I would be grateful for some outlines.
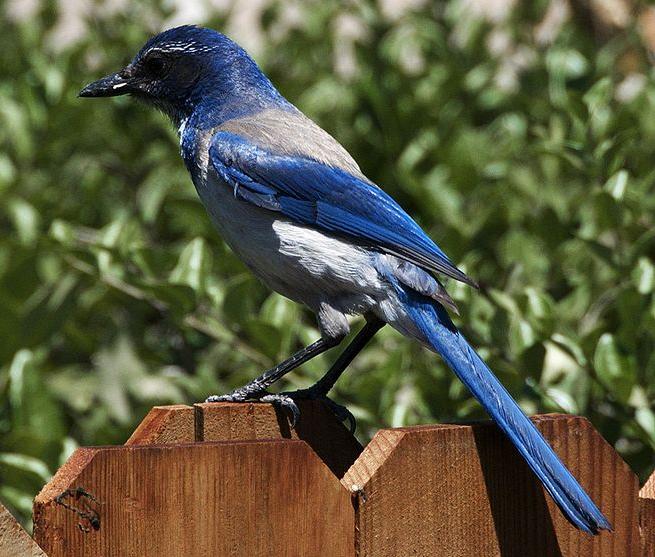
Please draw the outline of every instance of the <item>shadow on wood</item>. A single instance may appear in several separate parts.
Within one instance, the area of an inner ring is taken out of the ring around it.
[[[196,417],[196,441],[219,441],[253,439],[297,439],[305,441],[333,472],[340,479],[363,450],[361,445],[325,404],[319,401],[298,401],[301,417],[295,429],[291,429],[285,412],[269,404],[246,403],[237,405],[230,403],[207,403],[195,405]]]
[[[290,427],[287,417],[283,411],[269,404],[245,403],[241,404],[225,403],[200,403],[193,407],[181,405],[154,407],[144,419],[125,445],[139,445],[181,443],[200,441],[217,441],[275,439],[297,439],[305,441],[340,479],[362,451],[362,447],[354,437],[321,401],[298,401],[301,417],[295,429]]]
[[[600,506],[616,529],[593,537],[580,532],[567,522],[512,446],[492,424],[422,426],[379,431],[341,481],[360,495],[356,516],[360,556],[422,555],[438,557],[493,556],[514,557],[585,556],[639,556],[638,505],[638,485],[636,476],[585,419],[571,416],[541,416],[533,420],[565,463]]]
[[[473,431],[475,447],[479,457],[484,482],[489,499],[489,503],[500,554],[507,557],[513,556],[520,557],[527,554],[523,548],[534,546],[539,547],[538,555],[545,557],[563,557],[558,538],[548,506],[547,495],[532,473],[525,461],[498,428],[491,429],[476,427]],[[516,456],[511,459],[504,458],[508,453]]]
[[[35,505],[35,536],[51,557],[93,555],[181,556],[206,554],[256,556],[260,555],[380,557],[413,555],[431,557],[574,557],[640,556],[637,478],[584,418],[552,415],[534,418],[534,422],[615,526],[615,531],[592,538],[570,526],[512,446],[492,424],[420,426],[379,431],[364,450],[322,403],[304,403],[299,428],[291,431],[284,415],[265,404],[213,404],[154,408],[123,448],[79,449],[38,496]],[[69,489],[66,507],[56,497]],[[88,491],[97,501],[80,494],[79,486]],[[93,527],[93,512],[98,514],[99,528]]]

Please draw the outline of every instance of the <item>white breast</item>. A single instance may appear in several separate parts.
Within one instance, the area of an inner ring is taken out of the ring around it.
[[[271,288],[292,299],[307,305],[316,312],[320,312],[322,303],[326,302],[345,313],[361,313],[366,311],[383,287],[377,271],[373,265],[371,252],[365,249],[311,228],[293,223],[274,212],[261,209],[235,197],[232,189],[218,178],[214,172],[210,171],[205,181],[197,186],[199,194],[216,227],[231,248],[249,267],[257,276]]]

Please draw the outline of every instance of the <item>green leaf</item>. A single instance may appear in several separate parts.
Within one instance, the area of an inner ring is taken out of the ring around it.
[[[552,299],[547,293],[539,291],[535,288],[527,288],[526,293],[527,301],[526,318],[529,323],[540,331],[543,336],[550,336],[555,323],[554,310],[555,305]]]
[[[191,287],[183,285],[164,282],[153,284],[139,284],[139,288],[146,294],[150,296],[155,300],[155,304],[159,305],[177,315],[184,315],[192,311],[196,305],[196,296],[194,291]]]
[[[223,303],[223,312],[228,321],[238,324],[243,325],[250,320],[255,308],[256,298],[256,285],[250,276],[242,275],[237,277],[227,285]]]
[[[632,358],[621,353],[613,335],[605,332],[600,338],[597,344],[594,359],[594,366],[599,379],[612,393],[616,398],[622,402],[627,402],[632,391],[636,377],[636,370]]]
[[[51,238],[65,245],[72,245],[75,239],[75,235],[74,228],[68,223],[59,219],[55,219],[50,226],[49,234]]]
[[[41,481],[45,483],[49,481],[52,475],[46,464],[42,461],[36,458],[22,454],[12,453],[0,453],[0,467],[7,466],[11,467],[36,475]]]
[[[647,434],[650,440],[651,446],[655,449],[655,414],[652,409],[645,407],[636,409],[635,414],[635,419]]]
[[[624,196],[628,186],[628,180],[629,176],[627,170],[621,170],[608,179],[608,180],[603,187],[615,200],[621,200]]]
[[[632,278],[636,285],[638,292],[644,295],[651,293],[655,286],[655,267],[651,261],[651,260],[645,257],[640,257],[635,268],[633,269]]]
[[[579,51],[571,49],[557,49],[553,48],[547,53],[546,60],[547,65],[550,71],[555,74],[560,75],[566,78],[576,78],[586,74],[588,67],[588,63],[585,57]]]
[[[519,318],[511,320],[509,339],[511,348],[513,352],[519,354],[528,348],[534,345],[537,340],[537,336],[534,330],[527,321]]]
[[[260,312],[260,318],[264,321],[274,326],[286,329],[291,325],[295,324],[298,314],[298,305],[290,300],[276,293],[272,293],[262,305]]]
[[[12,198],[7,205],[7,209],[15,227],[21,242],[27,245],[33,244],[38,238],[40,231],[40,216],[35,207],[23,199],[17,198]]]
[[[245,325],[245,329],[254,346],[269,357],[274,361],[278,359],[280,347],[281,347],[282,334],[281,330],[269,324],[254,320],[249,320]]]
[[[545,393],[557,406],[556,410],[560,410],[572,414],[576,414],[580,411],[575,401],[572,395],[563,389],[552,387],[545,390]]]
[[[552,337],[552,341],[555,342],[565,348],[570,355],[573,356],[577,364],[581,367],[585,367],[588,361],[578,341],[560,333],[555,333]]]
[[[23,518],[31,516],[33,504],[33,497],[21,489],[14,488],[9,485],[0,486],[0,500],[8,506],[15,509],[23,514]]]
[[[17,421],[20,422],[26,421],[27,417],[21,417],[20,414],[23,410],[23,397],[26,396],[26,376],[28,372],[28,368],[34,357],[32,352],[26,349],[22,349],[17,352],[14,357],[9,368],[9,399],[12,405],[16,410],[18,418]]]
[[[585,94],[583,97],[583,101],[591,114],[605,107],[612,99],[612,81],[610,77],[605,77],[596,82]]]
[[[169,278],[172,283],[186,285],[194,289],[197,293],[201,294],[205,293],[208,276],[211,269],[211,253],[206,243],[203,238],[196,238],[187,244],[180,255],[177,265],[171,273]]]

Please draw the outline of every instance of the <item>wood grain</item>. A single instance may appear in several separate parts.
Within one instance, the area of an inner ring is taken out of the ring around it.
[[[592,538],[570,526],[519,455],[497,428],[490,424],[420,426],[379,431],[364,450],[321,402],[306,402],[301,405],[301,423],[292,431],[284,413],[267,404],[204,404],[153,408],[124,447],[79,449],[38,496],[35,505],[35,537],[52,557],[97,555],[143,556],[234,555],[389,557],[393,556],[460,557],[597,557],[654,556],[655,479],[646,484],[638,497],[637,477],[583,417],[549,415],[532,419],[614,525],[615,531]],[[643,541],[638,534],[640,507]],[[161,445],[164,440],[183,444]]]
[[[250,403],[200,403],[192,407],[184,405],[156,406],[149,412],[126,443],[126,445],[139,445],[185,443],[196,441],[212,441],[278,439],[299,439],[305,441],[340,479],[364,449],[356,439],[322,401],[299,401],[301,416],[295,429],[291,428],[286,413],[270,404]]]
[[[568,523],[516,451],[495,426],[489,424],[424,426],[379,431],[341,481],[356,497],[356,523],[358,556],[380,557],[406,555],[438,557],[490,556],[543,557],[640,556],[638,521],[638,486],[636,476],[584,418],[553,415],[534,418],[535,423],[570,469],[613,523],[615,531],[592,537],[580,532]]]
[[[270,440],[266,441],[202,443],[168,446],[137,446],[79,449],[35,500],[35,537],[50,557],[115,556],[154,557],[210,555],[223,556],[299,556],[352,557],[354,544],[354,513],[349,494],[331,472],[304,442],[293,440]],[[95,499],[67,497],[68,508],[56,502],[56,497],[67,490],[77,493],[80,486]],[[97,513],[97,530],[87,517]]]
[[[204,403],[195,405],[196,415],[196,440],[213,441],[264,439],[299,439],[305,441],[333,472],[337,477],[341,478],[363,450],[361,445],[323,402],[307,400],[298,403],[301,414],[295,429],[290,427],[286,413],[270,404],[252,403],[235,404],[231,403]]]
[[[48,557],[43,551],[22,527],[5,507],[0,502],[0,556],[5,557]]]
[[[639,494],[640,512],[640,526],[642,541],[642,557],[651,557],[655,556],[655,473],[653,473],[641,489]]]
[[[193,407],[185,405],[171,405],[169,406],[157,406],[153,407],[127,441],[125,445],[140,445],[186,443],[195,441],[195,416]]]

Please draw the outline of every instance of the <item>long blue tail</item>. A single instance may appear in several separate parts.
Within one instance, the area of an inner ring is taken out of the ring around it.
[[[454,325],[443,307],[429,299],[400,288],[399,293],[412,319],[422,334],[467,387],[513,443],[568,519],[581,530],[591,534],[597,534],[599,530],[611,530],[612,526],[574,477],[564,465],[544,438]]]

